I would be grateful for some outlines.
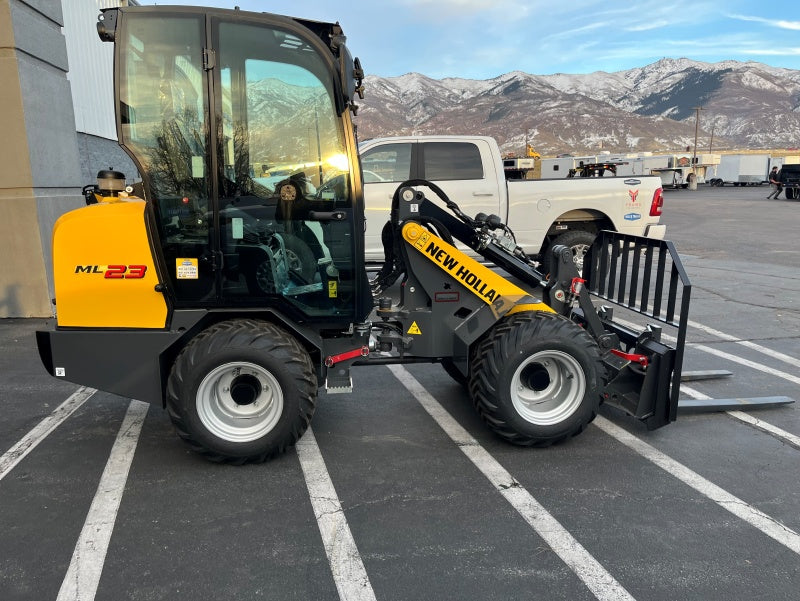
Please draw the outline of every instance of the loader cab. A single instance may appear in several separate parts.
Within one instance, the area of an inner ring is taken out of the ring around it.
[[[299,21],[274,15],[177,7],[170,13],[142,6],[104,11],[98,30],[102,39],[114,39],[118,138],[139,169],[150,215],[150,233],[160,275],[173,307],[273,307],[305,322],[348,323],[362,320],[372,308],[363,259],[363,198],[349,109],[353,88],[353,63],[337,25]]]

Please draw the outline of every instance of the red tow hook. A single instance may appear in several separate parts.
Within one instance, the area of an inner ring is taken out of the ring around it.
[[[324,362],[327,367],[331,367],[337,363],[358,357],[367,357],[370,351],[368,346],[362,346],[362,347],[336,355],[326,357]]]
[[[631,353],[627,353],[617,349],[611,349],[611,353],[626,360],[640,364],[644,368],[648,367],[649,361],[647,356],[639,354]]]

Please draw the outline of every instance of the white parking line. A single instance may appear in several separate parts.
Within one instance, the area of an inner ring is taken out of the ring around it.
[[[705,325],[689,320],[688,325],[695,328],[722,339],[728,341],[741,345],[794,366],[800,368],[800,360],[785,354],[752,342],[740,339]]]
[[[800,377],[738,356],[703,344],[687,342],[687,346],[731,361],[781,378],[796,384],[800,384]],[[768,355],[794,365],[800,365],[799,361],[787,355],[773,351],[752,343],[743,344],[747,341],[739,341],[733,337],[713,329],[702,326],[706,331],[723,338],[727,341],[737,342],[760,353]],[[623,319],[615,318],[617,322],[628,327],[639,328],[637,324]],[[676,338],[666,334],[662,334],[663,341],[675,342]],[[702,325],[692,322],[693,326],[698,328]]]
[[[603,431],[684,483],[715,502],[720,506],[761,531],[794,552],[800,555],[800,535],[788,527],[711,482],[603,417],[599,416],[593,422]]]
[[[796,448],[800,449],[800,437],[790,433],[764,421],[754,417],[744,412],[733,410],[725,413],[734,418],[749,424],[771,435]],[[680,390],[687,395],[699,400],[709,400],[712,398],[686,385],[681,385]]]
[[[632,596],[582,545],[453,418],[444,409],[402,365],[389,365],[388,367],[460,449],[487,478],[498,491],[520,514],[523,518],[584,583],[598,599],[611,601],[632,600]]]
[[[375,601],[375,596],[373,590],[331,479],[310,426],[296,445],[296,449],[309,493],[311,501],[337,590],[342,601]]]
[[[97,391],[91,388],[81,387],[53,411],[49,416],[44,419],[25,436],[5,453],[0,458],[0,481],[4,478],[13,468],[45,438],[89,399]]]
[[[130,404],[117,436],[97,489],[66,574],[56,601],[92,601],[96,594],[106,555],[128,475],[149,404],[134,400]]]
[[[691,346],[697,349],[746,366],[781,378],[796,384],[800,384],[800,377],[776,369],[720,350],[700,344],[692,344]]]

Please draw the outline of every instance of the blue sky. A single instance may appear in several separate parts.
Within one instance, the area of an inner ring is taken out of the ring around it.
[[[324,21],[340,21],[353,54],[360,57],[367,74],[396,76],[415,71],[434,78],[455,77],[486,79],[517,70],[535,74],[609,72],[643,66],[662,58],[687,58],[709,62],[731,59],[741,61],[753,60],[780,67],[800,69],[800,0],[691,0],[623,0],[608,2],[593,0],[355,0],[341,3],[330,0],[294,0],[290,2],[257,0],[172,0],[166,1],[140,0],[140,4],[168,4],[201,5],[271,12]]]

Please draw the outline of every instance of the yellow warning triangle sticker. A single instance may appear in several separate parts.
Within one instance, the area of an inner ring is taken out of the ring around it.
[[[408,334],[421,335],[421,331],[418,326],[416,322],[413,322],[407,332]]]

